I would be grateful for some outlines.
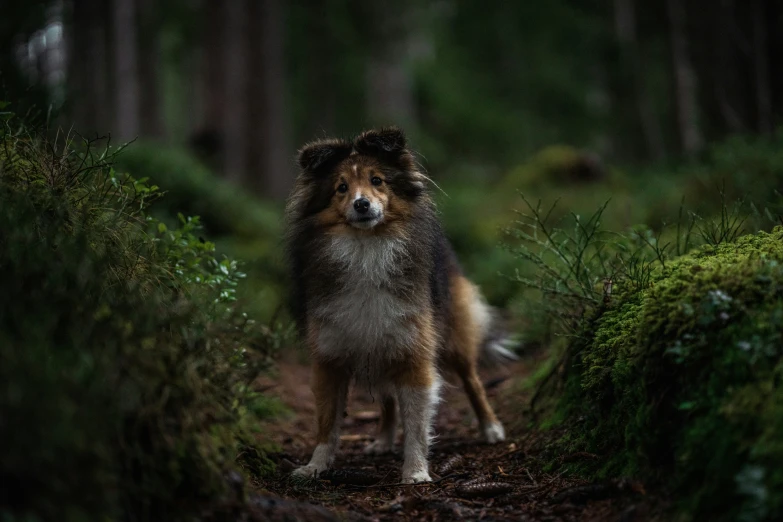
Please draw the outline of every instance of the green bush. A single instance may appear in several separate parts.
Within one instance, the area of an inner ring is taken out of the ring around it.
[[[267,414],[274,403],[253,391],[251,383],[265,365],[279,340],[277,334],[256,324],[236,307],[236,288],[242,277],[234,261],[217,257],[213,244],[200,238],[199,220],[180,217],[177,226],[171,227],[147,215],[147,207],[159,197],[158,187],[113,170],[111,150],[96,150],[97,144],[67,143],[61,149],[17,128],[13,119],[0,126],[0,315],[0,494],[0,518],[11,521],[200,520],[235,520],[243,499],[227,483],[224,475],[238,466],[264,465],[263,448],[255,448],[263,459],[251,464],[236,461],[243,447],[254,446],[259,415]]]
[[[168,224],[176,223],[178,213],[200,216],[205,233],[217,241],[220,253],[230,257],[244,259],[243,270],[247,275],[243,285],[238,288],[237,295],[247,313],[253,318],[266,323],[274,319],[281,310],[287,287],[287,275],[282,256],[282,205],[257,199],[244,190],[218,177],[201,162],[185,150],[149,143],[131,145],[116,160],[117,168],[140,179],[148,179],[165,190],[165,195],[150,206],[149,213]]]

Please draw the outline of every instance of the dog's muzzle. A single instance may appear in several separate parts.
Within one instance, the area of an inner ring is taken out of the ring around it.
[[[351,225],[355,227],[364,229],[371,228],[378,224],[383,218],[382,210],[375,205],[368,199],[363,197],[360,197],[353,201],[353,208],[348,216],[348,220]]]

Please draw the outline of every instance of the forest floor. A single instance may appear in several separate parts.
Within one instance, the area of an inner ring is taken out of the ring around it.
[[[660,505],[638,482],[624,481],[589,483],[544,469],[542,453],[551,434],[527,430],[522,414],[531,396],[522,383],[536,366],[536,358],[529,358],[486,377],[488,395],[507,431],[507,441],[496,445],[481,444],[471,408],[461,388],[453,384],[445,386],[436,424],[437,439],[432,448],[430,463],[434,483],[419,485],[400,485],[401,454],[398,435],[397,452],[386,456],[366,456],[362,450],[372,438],[378,422],[378,403],[369,394],[360,390],[352,391],[343,425],[340,449],[331,472],[317,481],[303,484],[291,479],[289,473],[294,467],[307,463],[313,448],[315,407],[309,384],[309,367],[297,361],[281,362],[276,376],[268,381],[269,393],[278,396],[291,412],[287,417],[266,427],[264,436],[272,438],[281,451],[270,456],[277,463],[277,473],[255,484],[258,500],[271,520],[346,520],[409,521],[472,520],[495,521],[519,520],[542,521],[648,521],[658,519]],[[561,460],[591,459],[597,456],[582,453],[561,456]]]

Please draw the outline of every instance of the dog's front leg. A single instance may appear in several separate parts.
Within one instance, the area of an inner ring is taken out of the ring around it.
[[[333,460],[339,440],[339,434],[342,416],[345,409],[349,379],[342,371],[329,365],[316,361],[313,365],[312,388],[316,401],[317,429],[316,446],[309,464],[294,470],[293,475],[304,477],[313,477],[329,468]]]
[[[423,382],[412,384],[402,384],[398,390],[398,398],[404,433],[404,461],[402,469],[402,482],[407,483],[427,482],[431,480],[428,470],[428,455],[432,424],[435,412],[440,384],[439,378],[432,369],[430,377]]]

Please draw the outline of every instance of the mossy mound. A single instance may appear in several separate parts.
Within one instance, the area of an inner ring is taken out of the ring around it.
[[[587,318],[576,342],[572,345],[566,383],[558,414],[575,421],[561,443],[570,450],[578,448],[604,455],[598,476],[634,475],[659,482],[681,500],[684,511],[701,520],[780,520],[783,516],[783,284],[783,226],[741,238],[734,243],[708,246],[669,262],[654,272],[649,287],[641,291],[619,287],[607,304]]]

